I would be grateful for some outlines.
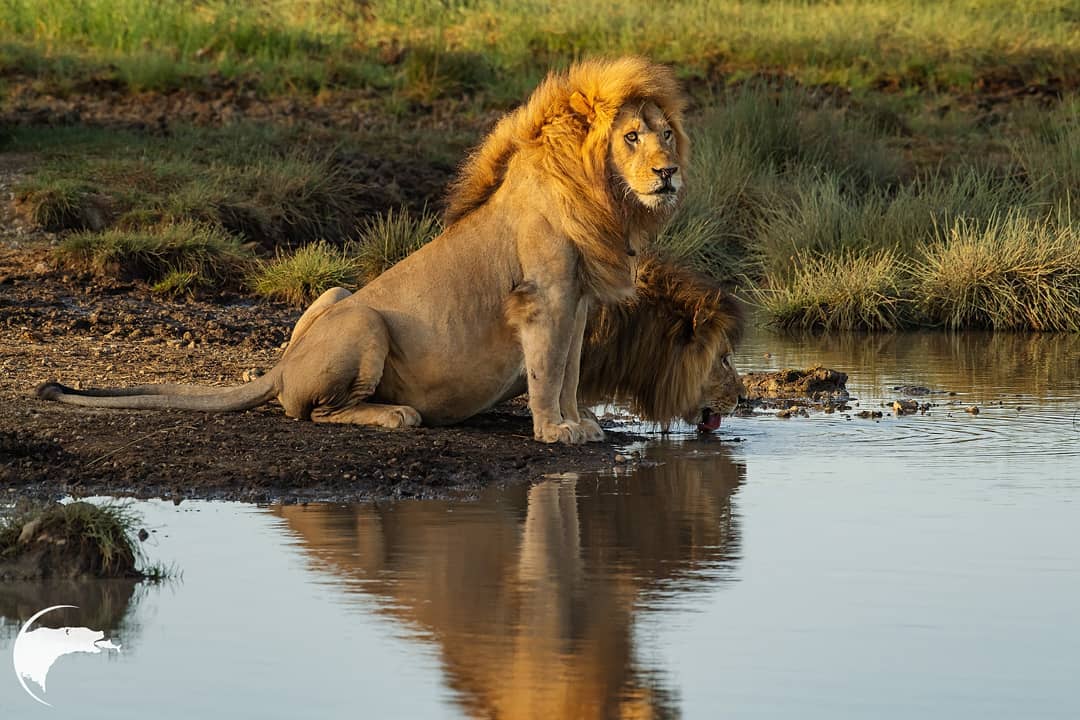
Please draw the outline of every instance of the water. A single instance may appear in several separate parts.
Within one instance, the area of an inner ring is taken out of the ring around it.
[[[868,420],[821,414],[808,419],[730,418],[711,440],[684,433],[640,448],[654,464],[605,476],[564,476],[530,487],[492,488],[477,501],[263,507],[218,503],[139,503],[150,528],[149,555],[183,569],[183,579],[161,588],[98,582],[72,586],[0,586],[0,654],[9,657],[17,623],[42,607],[63,602],[83,607],[64,621],[102,629],[125,646],[121,656],[70,655],[58,661],[48,676],[49,709],[26,697],[10,669],[0,672],[0,717],[503,718],[613,717],[762,718],[1074,718],[1080,716],[1080,541],[1080,337],[935,334],[788,340],[762,334],[749,338],[739,357],[740,368],[761,370],[818,363],[847,370],[861,410],[895,399],[894,385],[923,385],[942,392],[923,399],[937,404],[928,415]]]

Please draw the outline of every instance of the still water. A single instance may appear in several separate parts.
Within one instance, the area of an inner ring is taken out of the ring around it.
[[[820,414],[807,419],[730,418],[713,439],[678,434],[639,446],[648,463],[610,475],[563,476],[528,487],[491,488],[477,501],[263,507],[218,503],[142,503],[151,558],[176,565],[183,579],[160,587],[115,583],[0,588],[0,718],[653,718],[1077,718],[1080,707],[1080,337],[918,334],[792,340],[759,333],[746,342],[737,360],[745,371],[820,363],[847,371],[861,410],[897,398],[893,386],[922,385],[937,391],[930,414],[875,421]],[[10,665],[17,625],[40,608],[61,603],[81,606],[64,622],[92,626],[123,645],[123,653],[68,655],[48,674],[48,709],[25,695]]]

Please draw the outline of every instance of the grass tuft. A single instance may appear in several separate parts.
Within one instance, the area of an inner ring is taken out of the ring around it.
[[[416,217],[403,208],[368,220],[359,230],[359,236],[355,244],[355,258],[360,279],[363,284],[369,282],[405,257],[426,244],[440,232],[441,226],[437,217],[425,211]]]
[[[23,507],[0,521],[0,575],[9,575],[17,578],[74,577],[82,575],[93,575],[99,577],[147,577],[164,580],[171,572],[162,566],[151,565],[147,576],[137,567],[144,558],[134,537],[140,518],[127,504],[73,502],[42,507],[34,505]]]
[[[752,298],[767,310],[774,324],[785,329],[820,330],[895,330],[911,323],[912,315],[912,301],[906,289],[908,269],[902,257],[892,250],[884,249],[871,252],[842,251],[833,255],[800,255],[795,258],[796,264],[789,276],[784,278],[766,277],[766,287],[752,290]]]
[[[322,241],[304,246],[289,254],[280,254],[272,261],[258,263],[248,282],[256,294],[285,301],[299,306],[310,303],[325,291],[336,286],[355,288],[358,280],[358,262],[341,249]]]
[[[959,219],[934,242],[926,247],[924,257],[916,266],[917,292],[922,310],[931,321],[952,328],[970,327],[1069,331],[1080,331],[1080,233],[1075,225],[1046,218],[1038,219],[1014,210],[981,226],[966,219]]]
[[[234,237],[214,227],[190,222],[182,222],[138,230],[110,230],[98,233],[84,232],[73,234],[63,241],[56,251],[57,259],[64,264],[87,268],[102,275],[128,279],[142,279],[155,283],[164,290],[172,290],[183,280],[184,287],[228,284],[250,256],[250,251],[244,249]]]

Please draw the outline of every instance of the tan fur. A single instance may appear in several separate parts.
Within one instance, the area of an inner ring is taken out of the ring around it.
[[[465,164],[451,196],[444,233],[352,295],[340,288],[329,291],[299,320],[286,354],[268,374],[246,385],[220,390],[176,385],[79,391],[51,382],[37,389],[40,398],[94,407],[169,408],[214,411],[243,410],[277,398],[289,416],[319,421],[400,427],[461,421],[528,387],[535,437],[540,441],[577,443],[604,437],[594,419],[581,417],[577,403],[580,351],[590,302],[624,297],[633,291],[632,252],[650,238],[673,210],[682,189],[687,142],[682,129],[683,100],[671,71],[637,57],[606,61],[587,61],[547,78],[526,104],[506,117]]]
[[[629,302],[601,308],[589,319],[582,356],[579,396],[583,405],[617,401],[625,404],[642,419],[666,424],[678,417],[694,423],[704,407],[722,414],[731,413],[744,389],[730,357],[743,332],[744,318],[738,303],[713,281],[690,270],[654,257],[643,259],[637,281],[637,293]]]

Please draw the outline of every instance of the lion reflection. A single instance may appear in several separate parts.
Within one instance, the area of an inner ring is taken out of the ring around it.
[[[478,717],[521,718],[659,718],[679,715],[674,695],[663,686],[661,673],[643,668],[636,657],[632,629],[636,613],[656,591],[683,593],[705,588],[731,573],[738,558],[739,531],[730,502],[746,471],[721,449],[706,456],[692,456],[671,446],[659,446],[647,453],[664,464],[618,477],[561,478],[532,486],[490,490],[478,503],[409,502],[390,505],[273,507],[299,537],[316,565],[354,582],[357,591],[379,597],[381,611],[409,624],[439,646],[449,684],[468,713]]]

